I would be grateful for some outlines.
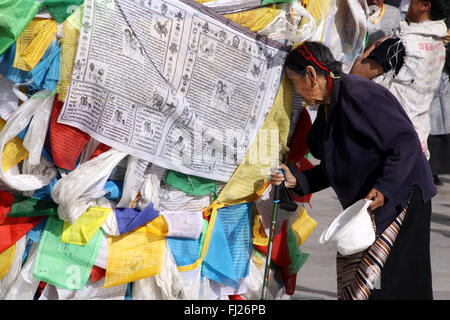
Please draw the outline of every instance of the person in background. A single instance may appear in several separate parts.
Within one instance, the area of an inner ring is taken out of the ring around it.
[[[430,152],[430,158],[429,162],[433,174],[434,182],[437,186],[443,184],[438,175],[443,174],[450,174],[450,82],[449,78],[450,72],[450,53],[449,49],[450,45],[447,38],[446,53],[446,63],[443,70],[439,87],[436,92],[430,107],[430,134],[428,138],[428,144]],[[449,28],[450,25],[450,21],[445,22]]]
[[[385,0],[385,4],[387,4],[395,7],[398,8],[400,7],[402,0]]]
[[[392,37],[382,38],[369,47],[360,58],[355,61],[350,73],[360,75],[381,84],[390,90],[400,102],[411,120],[419,136],[424,154],[429,158],[429,152],[427,144],[427,139],[430,131],[429,110],[435,91],[438,87],[445,60],[445,51],[442,39],[447,35],[447,29],[444,20],[448,15],[450,0],[411,0],[406,16],[406,21],[401,21],[399,30]]]
[[[391,36],[394,32],[399,26],[401,19],[400,13],[399,9],[393,6],[386,4],[384,0],[366,0],[369,7],[370,14],[368,18],[367,24],[367,28],[368,38],[367,46],[370,46],[378,40],[386,36]]]
[[[345,74],[341,70],[341,63],[335,60],[329,48],[319,42],[305,42],[290,53],[285,63],[285,71],[296,93],[300,95],[307,106],[320,105],[314,122],[307,135],[307,144],[311,154],[321,162],[311,169],[300,172],[290,165],[281,164],[270,177],[272,185],[283,185],[299,196],[310,194],[332,186],[343,208],[347,208],[361,199],[373,200],[369,207],[374,223],[377,240],[372,246],[363,252],[348,256],[336,255],[338,299],[378,299],[432,299],[432,285],[429,240],[430,232],[431,198],[436,194],[429,165],[424,155],[416,132],[409,118],[395,96],[383,86],[359,76]],[[381,275],[381,287],[377,289],[370,285],[370,279],[364,278],[365,282],[358,281],[360,275],[379,270]],[[378,261],[372,259],[376,254],[385,258]],[[392,234],[397,232],[399,236],[393,241]]]
[[[407,12],[410,0],[385,0],[385,4],[388,4],[393,6],[399,9],[402,20],[403,19],[405,18],[406,12]]]

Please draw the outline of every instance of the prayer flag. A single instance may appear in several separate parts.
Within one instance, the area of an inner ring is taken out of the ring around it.
[[[95,207],[91,207],[84,213],[72,224],[66,221],[65,220],[62,234],[61,241],[73,244],[80,245],[86,245],[98,231],[112,210],[109,208]]]
[[[10,217],[32,217],[39,216],[56,215],[58,205],[54,202],[50,200],[44,200],[27,197],[20,194],[14,194],[14,201],[12,205],[11,209],[7,216]]]
[[[0,21],[2,21],[0,29],[0,56],[2,56],[7,49],[14,43],[29,23],[35,16],[41,7],[41,2],[34,0],[3,0],[0,4]]]
[[[244,203],[221,208],[217,211],[217,215],[207,252],[203,262],[202,274],[210,279],[236,289],[239,285],[238,280],[246,277],[249,272],[249,265],[252,252],[252,242],[251,225],[250,225],[253,203]]]
[[[19,217],[21,218],[9,217],[7,216],[10,211],[12,206],[14,202],[14,195],[8,192],[0,191],[0,252],[2,252],[18,241],[21,238],[29,231],[41,221],[44,217],[41,216],[37,217]]]
[[[104,288],[129,283],[144,278],[150,277],[160,273],[163,265],[163,260],[165,245],[165,238],[168,232],[167,225],[162,216],[159,216],[147,224],[132,231],[119,236],[109,237],[107,264]]]
[[[90,135],[76,128],[56,122],[63,106],[63,102],[56,98],[54,102],[50,123],[50,135],[52,155],[54,162],[56,166],[68,170],[73,170],[82,151],[90,139]]]
[[[131,231],[149,222],[158,217],[159,213],[158,211],[154,209],[153,203],[150,202],[148,206],[141,211],[133,208],[115,208],[115,213],[117,221],[120,234],[123,234]]]
[[[64,221],[54,217],[50,216],[48,220],[40,242],[36,258],[33,276],[34,278],[54,285],[58,287],[70,290],[80,290],[85,286],[89,278],[94,263],[98,254],[103,237],[103,233],[100,229],[87,244],[83,246],[62,242],[61,238],[63,230]]]

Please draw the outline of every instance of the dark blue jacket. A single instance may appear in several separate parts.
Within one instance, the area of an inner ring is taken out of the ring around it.
[[[384,87],[357,75],[341,74],[341,78],[333,81],[333,87],[328,119],[326,120],[324,106],[320,106],[315,120],[307,136],[307,144],[313,156],[322,162],[308,171],[298,172],[291,166],[291,170],[299,182],[300,188],[293,190],[300,196],[319,191],[330,186],[334,189],[341,204],[344,209],[366,196],[373,187],[377,189],[385,195],[385,205],[374,211],[377,233],[381,233],[398,215],[408,202],[413,185],[418,185],[422,192],[424,203],[428,202],[437,193],[428,162],[422,151],[417,134],[409,118],[396,98]]]

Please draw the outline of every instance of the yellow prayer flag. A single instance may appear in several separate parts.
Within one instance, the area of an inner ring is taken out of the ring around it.
[[[111,208],[94,207],[90,207],[86,212],[82,214],[80,218],[75,221],[75,223],[71,224],[66,221],[64,223],[61,241],[64,242],[79,245],[86,245],[95,234],[104,222],[108,216],[111,211]]]
[[[318,25],[319,25],[319,23],[322,19],[326,19],[327,16],[330,12],[332,7],[335,2],[334,0],[304,0],[303,2],[303,6],[305,6],[307,10],[312,16]],[[300,23],[300,29],[307,21],[306,19],[302,19]]]
[[[291,230],[292,230],[296,237],[296,240],[297,246],[300,246],[306,239],[311,233],[317,225],[317,222],[308,215],[306,210],[303,206],[297,214],[298,217],[291,226]]]
[[[75,28],[79,31],[81,30],[83,17],[84,11],[84,4],[81,4],[67,19],[66,21],[68,22]]]
[[[78,47],[78,43],[80,34],[78,27],[77,22],[78,21],[74,15],[81,14],[77,9],[63,24],[63,37],[61,40],[61,52],[60,75],[60,80],[58,83],[58,100],[64,103],[72,75],[73,68]]]
[[[104,288],[120,285],[139,280],[140,279],[153,276],[160,273],[163,265],[163,260],[165,245],[165,237],[168,233],[168,225],[164,218],[160,215],[149,223],[132,231],[116,237],[109,237],[108,242],[109,242],[107,263]]]
[[[28,150],[24,147],[21,139],[16,136],[6,143],[2,155],[2,166],[4,173],[25,159],[29,155]],[[6,124],[6,121],[0,118],[0,132]]]
[[[256,245],[263,246],[267,246],[269,241],[262,224],[260,216],[257,211],[255,206],[253,207],[252,226],[253,244]]]
[[[16,41],[16,52],[13,67],[30,72],[39,62],[53,40],[57,32],[57,25],[55,20],[39,18],[34,18],[28,25]]]
[[[223,15],[229,19],[237,23],[250,30],[255,32],[259,31],[263,29],[276,18],[281,11],[277,6],[273,7],[263,7],[252,10]]]
[[[283,78],[273,105],[260,130],[256,138],[251,145],[243,161],[238,167],[228,182],[223,188],[216,201],[221,204],[230,205],[245,202],[251,202],[255,201],[266,187],[267,180],[270,175],[270,168],[277,165],[280,159],[280,155],[284,153],[288,150],[287,141],[290,125],[292,94],[292,89],[287,77],[283,73]]]
[[[16,249],[16,245],[15,243],[7,249],[0,253],[0,281],[6,275],[10,268],[14,258]]]

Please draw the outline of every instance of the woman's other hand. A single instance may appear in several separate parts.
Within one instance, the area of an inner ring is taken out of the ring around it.
[[[295,177],[291,172],[288,167],[284,164],[280,164],[278,168],[271,176],[271,184],[275,186],[276,186],[280,185],[282,181],[284,181],[287,188],[295,188],[297,184],[297,181]],[[280,168],[283,172],[283,174],[280,173]]]
[[[384,204],[384,196],[381,192],[374,188],[366,195],[365,199],[369,200],[373,200],[373,201],[368,208],[369,212],[373,212],[376,209],[383,206]]]
[[[447,34],[447,36],[443,38],[443,40],[445,43],[449,43],[450,41],[450,29],[448,29]]]

